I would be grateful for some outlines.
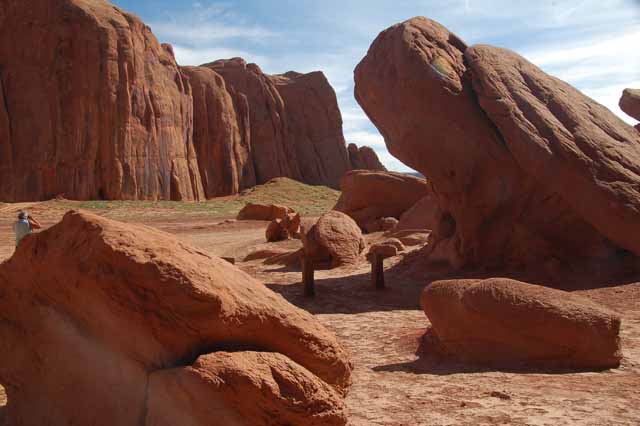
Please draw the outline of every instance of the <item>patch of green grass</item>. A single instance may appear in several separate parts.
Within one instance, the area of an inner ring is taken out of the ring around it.
[[[247,203],[270,204],[281,204],[292,208],[303,215],[319,215],[332,209],[341,193],[325,186],[312,186],[286,178],[277,178],[265,184],[254,187],[235,197],[225,197],[199,202],[147,201],[64,201],[66,207],[73,209],[80,209],[93,210],[102,215],[112,217],[124,217],[132,215],[152,216],[203,215],[225,218],[234,217]]]

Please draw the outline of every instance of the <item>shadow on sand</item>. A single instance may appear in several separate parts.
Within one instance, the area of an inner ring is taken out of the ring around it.
[[[418,273],[414,270],[409,270],[405,264],[401,263],[385,270],[386,290],[376,290],[373,285],[370,272],[329,278],[315,278],[316,297],[311,299],[304,297],[302,283],[287,283],[264,281],[268,288],[280,294],[291,303],[314,314],[353,314],[377,311],[406,310],[420,310],[420,296],[423,289],[433,281],[447,279],[484,279],[498,277],[509,278],[529,283],[541,285],[568,291],[577,291],[620,286],[640,281],[640,272],[628,273],[586,270],[550,276],[534,271],[523,272],[519,271],[470,271],[455,273],[449,273],[438,267],[426,268]],[[300,272],[300,267],[293,265],[271,270],[275,272]]]
[[[428,328],[420,339],[416,353],[418,358],[412,361],[378,366],[371,369],[377,372],[401,372],[422,375],[433,375],[444,376],[458,374],[475,374],[495,372],[521,374],[541,374],[556,375],[606,371],[606,369],[573,369],[560,366],[534,366],[523,364],[491,365],[484,365],[462,362],[443,352],[440,347],[430,328]]]

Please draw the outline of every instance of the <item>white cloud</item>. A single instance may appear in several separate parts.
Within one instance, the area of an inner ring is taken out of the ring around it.
[[[237,57],[242,57],[248,62],[254,62],[260,65],[269,63],[269,59],[263,56],[254,54],[246,51],[230,48],[210,48],[194,49],[178,45],[173,45],[174,51],[178,64],[195,66],[221,59],[227,59]]]
[[[360,146],[365,145],[378,149],[386,149],[386,145],[383,138],[380,134],[376,132],[374,133],[369,131],[363,130],[345,132],[345,138],[348,143],[354,143]]]
[[[539,47],[523,55],[547,72],[571,84],[587,95],[606,107],[623,120],[630,124],[636,123],[633,119],[620,110],[618,103],[624,89],[628,87],[640,87],[640,55],[635,53],[640,45],[640,29],[635,28],[630,31],[609,35],[595,35],[591,38],[570,41],[556,44],[552,46]]]
[[[594,60],[601,63],[606,62],[604,58],[620,58],[621,61],[638,60],[638,56],[632,54],[633,49],[637,48],[640,44],[640,28],[623,33],[617,34],[612,36],[602,35],[597,35],[592,38],[575,40],[564,43],[559,43],[554,46],[541,46],[532,52],[526,53],[523,56],[542,67],[546,67],[564,65],[571,65],[589,59]]]
[[[241,26],[231,25],[220,22],[204,22],[195,24],[187,22],[167,22],[165,23],[153,23],[149,25],[155,33],[162,39],[195,46],[205,43],[219,43],[233,39],[243,39],[261,43],[271,38],[279,36],[274,32],[258,26]]]

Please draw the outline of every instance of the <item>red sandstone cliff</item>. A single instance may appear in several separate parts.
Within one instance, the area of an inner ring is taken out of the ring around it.
[[[255,65],[238,58],[216,62],[202,67],[178,67],[170,45],[160,45],[150,29],[136,17],[102,0],[33,0],[27,8],[22,0],[4,0],[0,13],[0,201],[25,201],[46,199],[62,194],[71,199],[132,199],[197,200],[236,193],[241,190],[283,176],[309,183],[338,187],[340,178],[353,167],[345,146],[341,117],[335,93],[321,72],[267,76]]]
[[[204,196],[192,138],[192,103],[190,89],[185,83],[171,54],[162,48],[148,27],[137,18],[102,0],[61,0],[57,1],[33,0],[27,5],[23,0],[3,0],[0,12],[0,85],[3,101],[0,105],[0,199],[7,201],[45,199],[61,194],[80,199],[156,199],[195,200]]]

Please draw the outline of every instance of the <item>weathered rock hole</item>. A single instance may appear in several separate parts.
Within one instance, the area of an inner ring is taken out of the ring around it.
[[[174,363],[166,368],[173,368],[189,366],[193,365],[199,357],[218,352],[275,352],[272,350],[247,343],[239,342],[226,342],[221,344],[214,344],[210,345],[204,344],[195,348],[186,356],[178,360]]]

